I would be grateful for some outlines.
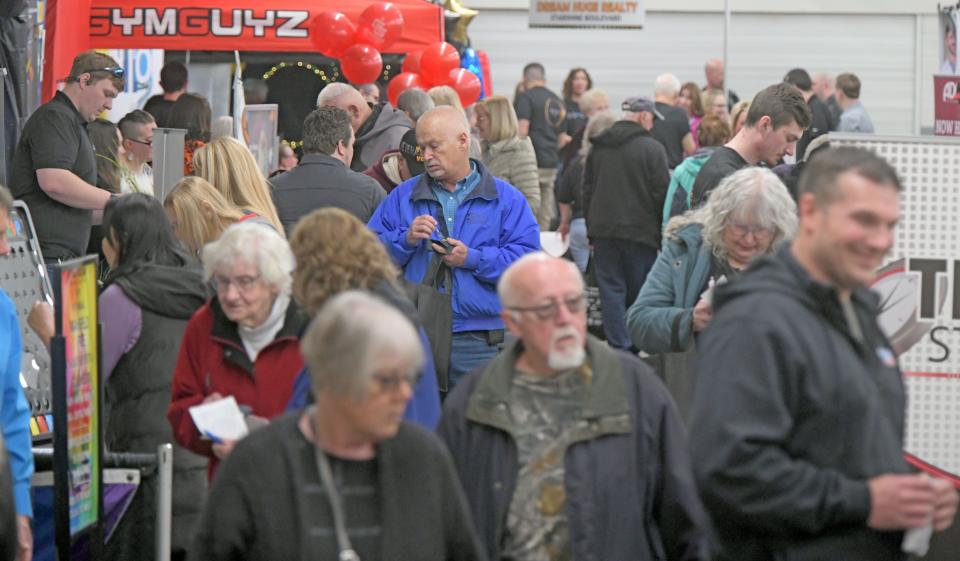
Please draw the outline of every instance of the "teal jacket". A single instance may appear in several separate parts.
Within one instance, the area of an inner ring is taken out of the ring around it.
[[[664,240],[663,247],[636,300],[627,312],[627,326],[633,342],[642,351],[652,354],[684,351],[689,347],[692,330],[692,312],[707,283],[711,267],[711,248],[702,242],[700,224],[690,224]]]
[[[664,201],[662,224],[665,229],[671,217],[684,213],[691,208],[691,200],[693,184],[703,165],[711,156],[716,147],[706,147],[700,149],[677,166],[673,172]]]

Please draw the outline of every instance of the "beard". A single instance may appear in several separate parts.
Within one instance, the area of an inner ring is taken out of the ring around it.
[[[555,331],[552,337],[548,357],[548,366],[555,370],[566,370],[577,368],[582,365],[585,359],[585,351],[583,339],[578,331],[572,326],[566,326]],[[570,336],[576,338],[576,343],[563,349],[558,349],[556,343],[561,339]]]

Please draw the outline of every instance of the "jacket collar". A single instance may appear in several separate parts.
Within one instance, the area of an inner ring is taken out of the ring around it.
[[[215,295],[210,302],[212,314],[211,338],[220,342],[226,346],[224,350],[224,359],[252,374],[254,365],[248,356],[239,333],[237,324],[229,319],[222,310],[218,299]],[[307,315],[297,303],[291,298],[285,316],[283,325],[273,340],[264,350],[279,341],[289,339],[297,339],[308,322]]]
[[[620,434],[631,432],[630,406],[622,373],[623,368],[620,356],[605,343],[588,334],[587,345],[587,359],[581,368],[586,370],[588,389],[579,413],[580,423],[573,440],[585,440],[604,434]],[[516,362],[523,350],[522,341],[517,340],[491,361],[477,382],[475,390],[467,403],[466,416],[468,420],[492,426],[511,433],[515,428],[508,409],[509,398],[512,387]]]
[[[343,168],[347,168],[346,164],[339,160],[328,155],[317,153],[313,153],[309,154],[304,154],[299,165],[308,165],[312,164],[342,166]]]
[[[475,198],[483,198],[489,201],[496,200],[498,197],[495,178],[479,160],[471,159],[471,161],[476,167],[476,171],[480,175],[480,179],[477,185],[466,198],[464,202],[468,201]],[[411,193],[411,199],[415,202],[424,200],[437,202],[437,197],[432,193],[431,185],[434,181],[427,173],[423,173],[415,179],[416,182]]]

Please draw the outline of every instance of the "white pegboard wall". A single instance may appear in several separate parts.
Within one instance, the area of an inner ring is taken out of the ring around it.
[[[906,448],[911,454],[932,465],[956,476],[960,474],[960,320],[952,319],[953,283],[960,279],[951,279],[954,259],[960,259],[960,140],[943,137],[887,137],[871,135],[831,134],[831,146],[855,146],[870,150],[884,158],[897,170],[904,187],[901,197],[901,221],[897,228],[890,261],[924,258],[947,260],[947,273],[937,275],[935,317],[928,322],[930,331],[898,358],[904,372],[908,395]],[[917,308],[919,308],[919,282],[912,282]]]

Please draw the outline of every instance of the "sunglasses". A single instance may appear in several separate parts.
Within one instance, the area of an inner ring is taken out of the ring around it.
[[[80,74],[87,73],[102,72],[106,72],[119,79],[121,79],[125,76],[125,72],[124,68],[117,66],[119,67],[98,68],[85,70]]]

